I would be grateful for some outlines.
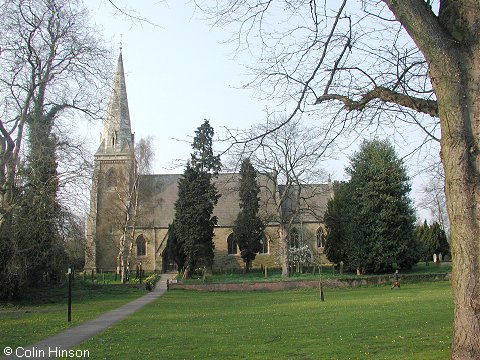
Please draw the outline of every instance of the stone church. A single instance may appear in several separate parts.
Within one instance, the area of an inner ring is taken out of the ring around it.
[[[181,174],[140,175],[136,177],[134,148],[135,144],[131,126],[122,56],[120,52],[99,146],[94,158],[94,172],[92,183],[89,216],[87,220],[87,236],[85,270],[118,271],[121,236],[125,233],[125,245],[128,249],[130,269],[134,269],[141,264],[142,268],[149,272],[165,272],[175,265],[167,258],[165,250],[169,225],[174,219],[174,205],[177,198],[177,184]],[[331,184],[311,184],[301,187],[301,191],[289,190],[292,194],[301,193],[301,197],[288,196],[281,206],[276,205],[280,196],[287,190],[277,182],[275,174],[259,174],[261,216],[266,226],[263,248],[252,264],[254,268],[263,266],[280,267],[278,259],[278,231],[280,218],[295,219],[289,227],[289,240],[291,248],[308,245],[314,255],[323,253],[324,226],[321,221],[328,201],[333,195]],[[235,173],[221,173],[215,181],[221,196],[214,210],[218,220],[214,233],[214,271],[229,271],[243,268],[243,262],[232,234],[232,226],[240,210],[238,191],[240,176]]]

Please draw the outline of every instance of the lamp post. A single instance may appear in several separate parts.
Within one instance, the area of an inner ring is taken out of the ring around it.
[[[70,266],[68,269],[68,322],[71,322],[71,307],[72,289],[72,269]]]

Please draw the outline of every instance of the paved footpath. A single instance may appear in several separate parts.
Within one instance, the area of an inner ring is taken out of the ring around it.
[[[54,358],[61,355],[61,350],[66,350],[81,343],[86,340],[103,331],[107,328],[130,315],[159,297],[167,290],[167,281],[175,276],[175,274],[161,274],[161,278],[152,292],[100,316],[57,334],[30,346],[23,348],[12,349],[13,355],[1,357],[0,360],[21,358],[38,359]]]

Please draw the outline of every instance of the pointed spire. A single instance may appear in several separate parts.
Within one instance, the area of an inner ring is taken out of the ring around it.
[[[123,63],[122,53],[120,49],[112,90],[104,123],[104,127],[101,137],[101,144],[99,152],[114,151],[121,151],[132,147],[132,137],[127,95]]]

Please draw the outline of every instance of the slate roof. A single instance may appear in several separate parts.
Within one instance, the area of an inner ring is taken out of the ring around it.
[[[300,187],[300,192],[298,191],[299,187],[298,186],[294,186],[288,189],[289,193],[282,205],[282,211],[288,218],[292,212],[297,212],[297,222],[323,222],[323,216],[327,208],[327,204],[332,195],[332,190],[330,184],[305,184]],[[278,190],[282,193],[287,190],[284,185],[280,185]]]
[[[174,205],[178,195],[178,181],[182,174],[162,174],[158,175],[142,175],[139,180],[139,202],[136,227],[167,227],[173,220],[175,211]],[[218,219],[217,226],[231,227],[239,211],[239,195],[238,195],[240,175],[236,173],[221,173],[215,181],[218,190],[221,195],[214,210],[214,214]],[[302,221],[306,222],[311,221],[318,222],[323,215],[330,195],[328,185],[309,185],[302,188],[303,202],[302,209],[306,203],[311,209],[315,209],[315,215],[311,211],[302,213]],[[277,221],[275,208],[274,195],[275,188],[273,180],[265,174],[259,174],[257,178],[260,185],[260,216],[267,221]],[[285,203],[282,212],[294,208],[294,201],[292,196],[289,201]],[[280,185],[278,190],[283,191]]]

